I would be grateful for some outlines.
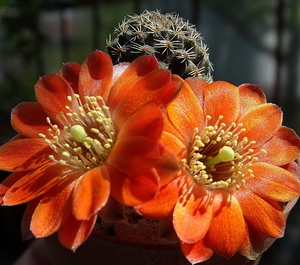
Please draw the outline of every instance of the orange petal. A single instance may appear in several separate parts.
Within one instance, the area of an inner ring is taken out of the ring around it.
[[[262,163],[258,162],[253,164],[251,168],[253,170],[254,178],[248,178],[246,181],[246,185],[245,187],[261,197],[264,197],[278,201],[286,202],[300,195],[300,183],[298,179],[290,172],[280,167],[266,163]]]
[[[216,192],[213,196],[213,201],[214,213],[212,218],[211,225],[208,231],[207,235],[204,240],[205,244],[215,251],[218,254],[227,258],[231,257],[237,252],[241,245],[243,241],[245,234],[245,223],[240,205],[236,198],[232,195],[228,194],[225,192]]]
[[[171,152],[163,146],[162,149],[162,156],[160,160],[155,164],[155,169],[160,177],[160,185],[164,185],[170,181],[174,178],[181,168],[180,162],[173,152]]]
[[[192,142],[196,126],[201,131],[204,125],[204,117],[202,108],[199,103],[198,100],[190,87],[185,83],[182,88],[180,92],[176,98],[167,108],[166,116],[170,123],[180,134],[183,139],[187,142]],[[172,133],[173,132],[167,128],[165,129],[171,133]]]
[[[249,141],[255,141],[256,143],[250,146],[253,148],[255,146],[259,146],[263,144],[269,140],[277,132],[281,125],[282,121],[282,112],[279,107],[275,105],[270,103],[266,103],[252,108],[251,110],[247,112],[240,118],[238,122],[243,124],[243,128],[247,129],[239,135],[239,139],[244,139],[242,138],[247,137]]]
[[[187,243],[181,242],[181,249],[183,253],[188,260],[191,264],[197,264],[206,260],[210,258],[213,254],[213,250],[209,248],[204,245],[202,240],[199,240],[199,241],[193,244],[189,244]]]
[[[141,174],[150,170],[159,160],[162,156],[160,148],[156,141],[147,137],[139,136],[132,136],[134,137],[129,137],[118,139],[115,145],[111,151],[107,160],[107,163],[118,170],[124,173],[132,175],[136,175]]]
[[[34,236],[31,231],[30,229],[30,225],[32,218],[32,216],[36,208],[39,203],[41,198],[37,198],[32,200],[27,204],[27,206],[25,212],[23,215],[21,226],[22,232],[22,240],[27,240],[33,238]]]
[[[84,220],[88,219],[95,214],[104,206],[108,199],[110,192],[110,185],[108,172],[105,166],[99,166],[92,169],[87,172],[82,176],[81,176],[74,189],[74,193],[73,212],[75,218],[79,220]]]
[[[65,180],[61,182],[59,186],[54,187],[45,194],[40,201],[33,213],[31,220],[30,229],[35,236],[36,237],[46,237],[52,234],[57,231],[62,224],[67,219],[71,212],[71,202],[69,198],[74,186],[74,176],[68,176]]]
[[[45,143],[44,139],[32,138],[27,138],[23,139],[19,139],[11,141],[5,144],[0,147],[0,157],[1,155],[0,166],[1,170],[10,171],[26,171],[34,169],[46,163],[50,162],[48,156],[53,153],[49,146]]]
[[[170,120],[167,114],[165,114],[164,125],[164,129],[163,133],[167,133],[171,135],[179,141],[181,142],[181,146],[182,144],[183,143],[186,147],[189,144],[184,135],[174,127],[173,123]]]
[[[25,176],[21,178],[13,184],[7,192],[3,199],[4,205],[8,205],[8,206],[20,204],[27,202],[45,193],[50,189],[56,184],[57,184],[61,181],[60,177],[64,177],[63,172],[63,167],[55,163],[51,163],[32,171],[28,172]]]
[[[132,87],[136,83],[144,76],[151,72],[159,67],[157,59],[154,55],[150,55],[146,56],[141,56],[136,59],[131,63],[129,65],[126,69],[116,81],[111,90],[107,101],[107,105],[108,105],[112,111],[128,92]]]
[[[185,79],[185,81],[189,86],[193,92],[201,106],[203,106],[204,94],[204,89],[209,85],[207,82],[200,78],[192,77],[188,77],[190,78]]]
[[[257,156],[259,161],[268,163],[280,166],[287,164],[295,160],[299,157],[300,149],[300,139],[292,129],[283,126],[282,125],[272,139],[265,144],[261,147],[267,152],[265,153],[260,152]]]
[[[42,107],[39,103],[35,102],[22,102],[15,107],[12,111],[11,116],[11,123],[14,129],[19,133],[26,137],[39,137],[39,133],[46,134],[49,128],[49,124],[45,121],[47,116],[44,111]]]
[[[180,198],[175,206],[173,217],[174,228],[180,240],[186,243],[194,243],[200,240],[204,237],[208,230],[212,219],[212,206],[210,202],[210,198],[209,193],[206,189],[200,186],[196,186],[191,194],[187,194],[186,197]]]
[[[72,88],[74,92],[74,93],[78,94],[78,86],[79,74],[81,67],[81,65],[77,63],[71,62],[67,62],[62,66],[56,74],[60,76],[66,80]]]
[[[212,117],[211,122],[213,125],[218,120],[219,116],[223,116],[223,119],[221,121],[228,125],[235,121],[238,115],[239,109],[239,91],[237,87],[233,85],[223,81],[217,81],[212,83],[211,83],[205,88],[204,93],[204,111],[205,115],[209,115]]]
[[[189,147],[189,145],[184,145],[184,143],[177,138],[174,134],[170,133],[164,131],[162,137],[161,141],[164,146],[178,157],[179,160],[186,157],[187,150]]]
[[[138,175],[127,175],[120,172],[109,166],[108,166],[111,183],[111,193],[114,198],[122,204],[129,206],[133,206],[137,205],[154,198],[158,190],[159,184],[159,178],[154,170]]]
[[[169,71],[165,71],[161,69],[157,69],[144,76],[135,84],[131,88],[128,92],[119,103],[116,107],[113,112],[113,118],[117,131],[121,127],[124,122],[136,111],[142,106],[148,103],[153,103],[158,104],[160,108],[164,108],[178,93],[183,83],[183,80],[177,76],[173,76]]]
[[[256,85],[248,84],[243,84],[238,87],[239,88],[240,102],[240,114],[238,115],[242,115],[246,112],[251,108],[258,105],[266,103],[266,97],[262,90],[260,86]]]
[[[281,237],[283,234],[285,226],[285,219],[283,214],[281,208],[277,202],[273,201],[272,203],[260,197],[251,191],[246,189],[245,187],[240,187],[242,188],[234,193],[239,202],[243,212],[244,217],[247,223],[257,231],[267,237],[276,238]]]
[[[163,118],[162,113],[158,106],[150,103],[145,105],[136,112],[125,122],[120,131],[118,135],[118,139],[130,136],[144,136],[156,140],[161,136],[163,129]]]
[[[136,211],[145,218],[150,219],[161,219],[166,217],[172,215],[174,207],[177,201],[180,196],[180,191],[181,187],[178,183],[178,178],[177,178],[172,181],[171,181],[160,188],[156,196],[151,200],[137,206],[135,208]]]
[[[27,172],[17,172],[10,174],[7,178],[3,180],[3,181],[0,185],[0,203],[1,205],[5,202],[3,202],[3,198],[8,190],[10,189],[12,185],[27,174]]]
[[[65,113],[69,112],[67,111],[66,106],[74,107],[78,107],[77,101],[73,100],[71,103],[67,98],[75,93],[67,81],[62,78],[61,76],[53,74],[48,75],[44,76],[39,79],[35,86],[35,92],[37,100],[43,107],[47,115],[53,120],[57,120],[56,116],[61,112]]]
[[[259,233],[249,226],[248,226],[246,222],[246,231],[244,239],[238,252],[249,259],[254,260],[258,258],[263,249],[263,248],[265,241],[265,237],[263,234]]]
[[[64,224],[58,231],[58,234],[59,240],[62,244],[64,246],[74,251],[88,238],[92,231],[94,227],[97,217],[97,215],[92,216],[89,220],[86,220],[82,221],[75,219],[71,214],[68,219]]]
[[[293,174],[294,174],[295,177],[299,179],[300,173],[300,168],[298,164],[294,161],[290,163],[282,166],[281,167],[289,171]]]
[[[84,96],[96,96],[98,95],[103,97],[105,102],[108,96],[111,86],[112,82],[113,70],[113,66],[109,55],[101,51],[97,50],[96,51],[88,55],[82,65],[81,70],[79,76],[79,85],[78,87],[81,98],[84,99]]]

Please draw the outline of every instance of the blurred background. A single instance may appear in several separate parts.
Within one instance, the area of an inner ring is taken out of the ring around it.
[[[97,49],[105,50],[106,42],[109,36],[125,16],[140,13],[144,10],[160,10],[164,13],[175,12],[195,25],[209,48],[210,58],[214,66],[213,80],[224,80],[234,84],[251,83],[260,85],[266,93],[269,102],[274,102],[282,108],[284,113],[284,124],[300,132],[299,110],[300,84],[300,0],[185,0],[18,0],[0,0],[0,144],[4,143],[15,134],[10,125],[10,110],[21,101],[35,101],[33,87],[39,76],[56,72],[64,62],[71,61],[82,63],[87,54]],[[11,265],[29,245],[31,241],[22,242],[20,224],[25,205],[11,207],[0,207],[0,265]],[[285,237],[276,241],[269,251],[263,255],[260,265],[298,265],[300,260],[300,207],[298,203],[289,216]],[[1,172],[0,181],[4,179],[9,173]]]

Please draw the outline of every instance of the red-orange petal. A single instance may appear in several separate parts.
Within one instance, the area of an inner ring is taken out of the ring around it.
[[[294,161],[292,162],[282,166],[281,167],[289,171],[293,174],[294,174],[295,177],[299,179],[300,173],[300,168],[298,164]]]
[[[300,195],[300,183],[298,179],[289,171],[277,166],[266,163],[257,162],[252,165],[251,169],[253,170],[254,178],[247,178],[245,187],[250,190],[254,193],[261,197],[272,199],[276,201],[280,201],[285,202],[290,200]]]
[[[143,106],[136,112],[125,122],[120,131],[118,135],[118,139],[130,136],[143,136],[157,140],[161,136],[163,129],[164,121],[163,117],[162,112],[157,105],[149,103]]]
[[[192,77],[188,77],[190,78],[185,79],[185,82],[189,85],[197,99],[200,105],[203,106],[204,96],[204,89],[209,85],[207,82],[200,78]]]
[[[210,197],[210,193],[204,188],[200,186],[196,186],[190,194],[187,194],[178,200],[176,204],[174,209],[173,220],[174,228],[180,240],[186,243],[194,243],[202,239],[206,234],[210,226],[212,219],[212,207]]]
[[[104,102],[106,100],[111,88],[113,73],[113,67],[112,62],[108,54],[98,50],[88,55],[82,65],[79,75],[79,87],[78,85],[79,94],[84,102],[84,96],[100,96],[104,98]]]
[[[111,193],[114,198],[122,204],[129,206],[133,206],[137,205],[154,198],[158,190],[159,186],[159,178],[155,171],[156,170],[149,171],[143,174],[137,175],[127,175],[120,172],[109,166],[108,167],[109,173],[111,181]]]
[[[59,186],[55,186],[44,195],[36,207],[31,218],[30,229],[36,238],[42,237],[46,237],[56,232],[59,228],[69,216],[71,212],[71,202],[69,198],[74,186],[74,177],[77,177],[75,173],[75,176],[68,176],[65,180],[61,182]]]
[[[77,63],[73,62],[67,62],[58,70],[56,74],[60,76],[66,80],[72,88],[74,92],[74,93],[78,94],[78,86],[79,74],[81,67],[81,65]]]
[[[267,152],[265,153],[260,152],[257,156],[259,161],[268,163],[280,166],[287,164],[295,160],[299,157],[300,149],[300,139],[292,129],[283,126],[282,125],[272,139],[266,143],[261,147]]]
[[[254,260],[258,258],[260,254],[263,250],[263,248],[265,241],[265,236],[262,234],[256,231],[250,226],[246,223],[246,231],[244,239],[238,252],[249,259]]]
[[[22,232],[22,238],[23,240],[27,240],[33,238],[34,236],[30,229],[30,225],[32,218],[32,216],[36,208],[39,203],[41,198],[40,197],[30,201],[27,205],[27,206],[22,218],[21,228]]]
[[[239,116],[243,115],[246,112],[251,108],[258,105],[266,103],[266,97],[262,90],[260,86],[251,84],[243,84],[238,87],[239,88],[240,104],[240,111]]]
[[[254,107],[243,115],[238,121],[238,123],[242,123],[246,131],[241,133],[239,136],[239,139],[244,139],[242,138],[247,137],[249,141],[255,141],[256,143],[250,147],[259,146],[263,144],[268,141],[272,137],[273,137],[280,127],[282,122],[282,112],[279,107],[271,103],[267,103]]]
[[[53,74],[48,75],[44,76],[39,79],[35,86],[35,92],[37,100],[42,106],[47,114],[52,120],[56,120],[58,122],[56,117],[60,112],[67,113],[68,111],[65,106],[76,107],[78,107],[78,103],[74,99],[71,103],[68,99],[69,96],[73,96],[74,92],[69,83],[60,76]]]
[[[203,242],[212,249],[218,254],[227,258],[231,257],[237,252],[241,245],[243,241],[245,234],[245,222],[243,216],[242,210],[237,199],[233,195],[227,194],[224,192],[216,192],[213,196],[213,202],[214,212],[209,230]]]
[[[237,191],[235,192],[235,196],[238,200],[242,209],[244,217],[247,223],[257,231],[267,237],[276,238],[283,236],[285,225],[285,218],[282,212],[281,208],[277,202],[273,201],[268,201],[260,197],[251,191],[245,188],[246,187],[242,187]]]
[[[214,124],[221,115],[224,118],[220,121],[228,125],[229,125],[233,122],[235,122],[238,115],[239,109],[239,91],[237,87],[233,85],[223,81],[217,81],[212,83],[211,83],[205,88],[204,93],[204,105],[203,107],[205,115],[211,116],[211,124]]]
[[[128,92],[141,78],[154,70],[159,68],[158,61],[154,55],[149,55],[145,56],[141,56],[134,60],[119,77],[111,89],[107,102],[107,106],[108,105],[112,111]]]
[[[104,206],[108,199],[110,192],[110,186],[109,175],[107,170],[105,166],[99,166],[92,169],[87,172],[82,176],[81,176],[74,189],[73,214],[76,219],[81,220],[86,220],[96,213]]]
[[[116,129],[119,130],[126,120],[136,111],[141,107],[147,103],[153,103],[158,104],[160,108],[164,108],[177,95],[183,83],[183,81],[180,77],[171,75],[170,71],[165,71],[161,69],[157,69],[144,76],[135,84],[131,88],[128,92],[119,103],[116,107],[113,112],[113,118]]]
[[[48,129],[49,129],[49,125],[46,120],[47,116],[42,107],[38,102],[22,102],[15,107],[12,111],[11,116],[11,124],[14,129],[19,133],[26,137],[30,137],[32,138],[39,137],[39,133],[46,134]]]
[[[75,219],[71,214],[64,224],[58,231],[58,236],[59,240],[62,244],[64,246],[74,251],[88,238],[92,231],[94,227],[97,217],[97,215],[92,216],[89,220],[84,220],[82,221]]]
[[[162,144],[177,156],[179,160],[186,157],[187,153],[187,149],[189,148],[189,144],[188,146],[184,145],[184,143],[171,133],[164,131],[162,135],[162,139],[161,140]]]
[[[162,147],[162,156],[159,160],[155,165],[155,169],[160,177],[160,185],[164,185],[170,181],[174,178],[181,168],[181,166],[177,156],[172,152],[168,149],[163,146]]]
[[[6,193],[3,199],[5,205],[9,206],[21,204],[29,201],[45,193],[50,189],[56,184],[60,182],[62,177],[64,176],[62,166],[55,163],[50,163],[46,165],[29,172],[24,176],[14,183]]]
[[[5,202],[3,202],[3,198],[8,190],[10,189],[12,185],[27,174],[27,172],[15,172],[11,174],[5,179],[4,179],[0,185],[0,203],[1,205]]]
[[[190,87],[185,83],[182,87],[180,92],[176,98],[167,108],[166,116],[170,123],[179,133],[186,143],[192,142],[195,131],[196,126],[201,131],[204,125],[204,119],[203,110],[195,95]],[[172,131],[168,130],[169,126],[166,129],[172,133]]]
[[[111,151],[107,160],[107,163],[113,167],[121,172],[132,175],[136,175],[141,174],[150,170],[159,160],[162,156],[161,149],[155,140],[142,136],[133,136],[120,139],[118,139],[115,145]]]
[[[193,264],[199,263],[205,261],[210,258],[213,254],[214,253],[212,249],[205,246],[202,240],[199,240],[199,241],[193,244],[189,244],[187,243],[181,242],[181,249],[183,253],[190,263]]]
[[[42,138],[24,138],[22,139],[17,139],[9,142],[5,144],[0,147],[0,154],[1,158],[0,163],[0,169],[7,171],[26,171],[34,169],[41,166],[46,163],[50,161],[48,157],[52,152],[52,151]]]
[[[174,207],[180,195],[180,191],[181,187],[178,183],[178,178],[177,178],[162,186],[159,190],[156,196],[151,200],[137,206],[135,208],[136,211],[145,218],[150,219],[160,219],[165,218],[172,215]]]

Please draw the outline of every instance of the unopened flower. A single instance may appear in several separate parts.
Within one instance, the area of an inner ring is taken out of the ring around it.
[[[209,84],[200,79],[188,78],[179,95],[166,110],[166,126],[163,138],[165,144],[175,153],[182,164],[182,169],[175,179],[162,186],[157,196],[152,200],[136,207],[137,212],[150,219],[164,218],[163,227],[165,232],[174,230],[180,241],[182,250],[189,261],[194,264],[208,259],[214,253],[227,258],[231,257],[237,252],[251,259],[255,259],[262,250],[265,238],[278,238],[283,236],[285,225],[283,210],[284,203],[300,195],[300,186],[297,178],[298,166],[294,161],[298,158],[300,151],[300,140],[293,130],[282,126],[282,113],[279,107],[267,102],[260,87],[253,85],[242,85],[238,87],[222,81]]]
[[[0,148],[0,169],[13,172],[0,186],[0,200],[2,205],[15,205],[29,202],[23,221],[23,233],[26,238],[29,228],[35,237],[45,237],[57,232],[62,244],[74,250],[87,239],[93,228],[99,211],[105,208],[109,200],[122,205],[133,206],[153,198],[158,190],[159,183],[176,172],[176,159],[160,143],[164,123],[162,110],[177,95],[182,85],[182,80],[159,68],[158,63],[154,56],[143,56],[131,63],[113,66],[110,57],[101,51],[96,51],[87,56],[83,64],[67,63],[55,74],[41,77],[35,87],[37,102],[23,102],[12,110],[12,125],[19,134],[9,142]],[[105,215],[113,211],[115,209],[105,209]]]

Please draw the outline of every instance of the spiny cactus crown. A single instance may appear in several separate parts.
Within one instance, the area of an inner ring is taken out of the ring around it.
[[[203,43],[203,39],[193,25],[183,19],[176,14],[162,14],[158,11],[146,11],[139,15],[128,16],[115,30],[116,38],[107,40],[107,50],[112,59],[113,63],[126,62],[131,62],[139,56],[149,54],[155,54],[162,68],[171,70],[173,74],[177,74],[183,78],[186,78],[190,76],[202,78],[208,82],[212,82],[212,78],[211,74],[212,68],[212,64],[209,60],[209,56],[206,45]]]

